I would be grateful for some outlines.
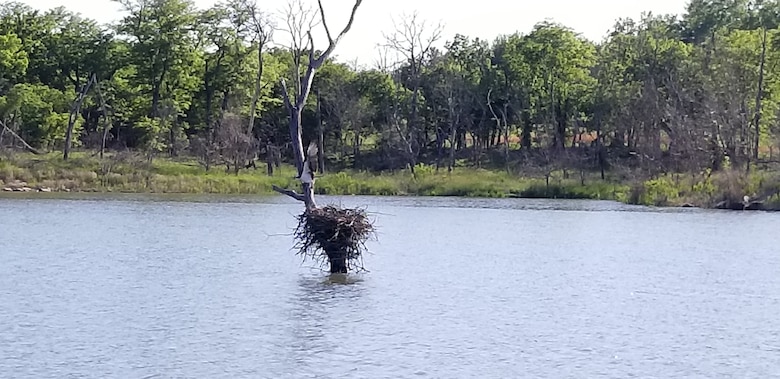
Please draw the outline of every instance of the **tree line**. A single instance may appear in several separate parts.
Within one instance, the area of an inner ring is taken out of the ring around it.
[[[568,27],[549,21],[536,24],[530,32],[502,35],[491,41],[460,35],[441,42],[442,27],[412,15],[403,18],[376,43],[380,58],[368,68],[326,58],[311,82],[311,95],[303,98],[298,114],[304,141],[318,144],[320,168],[378,170],[414,169],[423,163],[447,170],[466,165],[520,171],[557,169],[607,172],[618,165],[646,175],[749,167],[775,160],[780,141],[780,1],[691,0],[683,16],[644,14],[639,20],[619,19],[601,42],[590,42]],[[290,106],[295,103],[311,60],[319,56],[310,33],[321,13],[299,1],[291,1],[280,18],[251,0],[227,0],[208,9],[197,9],[191,0],[120,0],[124,17],[114,25],[103,25],[62,8],[40,11],[15,2],[0,4],[0,148],[24,146],[31,151],[62,150],[66,160],[72,147],[96,151],[128,149],[142,153],[150,160],[162,156],[195,156],[206,169],[218,166],[236,172],[264,160],[270,174],[281,160],[290,159]]]

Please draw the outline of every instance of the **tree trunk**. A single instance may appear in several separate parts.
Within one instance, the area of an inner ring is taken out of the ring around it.
[[[508,173],[510,169],[509,166],[510,161],[509,154],[509,135],[508,112],[508,104],[505,104],[501,112],[502,119],[503,123],[504,148],[505,167]]]
[[[566,117],[563,110],[563,106],[561,104],[557,104],[555,114],[555,145],[557,149],[564,150],[565,148],[566,121]]]
[[[206,64],[205,70],[204,81],[205,103],[205,117],[207,134],[211,133],[212,124],[213,116],[213,106],[214,89],[211,83],[211,74],[209,73],[208,60],[204,63]]]
[[[522,115],[522,121],[523,125],[522,130],[522,134],[521,141],[523,148],[530,149],[532,145],[531,137],[532,133],[532,124],[530,119],[530,115],[528,110],[523,110]]]
[[[319,89],[317,91],[317,111],[318,133],[318,170],[319,174],[324,174],[325,169],[324,154],[324,133],[322,117],[321,100]]]
[[[348,269],[346,257],[346,253],[338,251],[340,252],[326,252],[328,256],[330,265],[330,273],[347,273]]]
[[[100,88],[100,84],[98,83],[96,78],[95,83],[95,89],[99,99],[104,122],[103,125],[103,131],[101,140],[100,157],[102,159],[104,155],[106,144],[107,137],[112,125],[111,121],[108,114],[108,110],[106,104],[105,99]]]
[[[266,155],[267,175],[269,176],[273,176],[274,170],[274,159],[275,155],[273,151],[273,147],[270,143],[266,143]]]
[[[457,135],[457,122],[453,121],[450,125],[449,141],[450,143],[449,157],[448,168],[448,172],[452,172],[454,167],[455,160],[455,156],[456,148],[455,150]]]
[[[63,159],[67,160],[69,157],[72,141],[72,136],[74,127],[80,112],[81,107],[88,91],[96,79],[94,74],[93,74],[77,96],[75,100],[69,116],[69,120],[65,138],[65,145],[63,153]]]
[[[162,80],[161,78],[160,82],[154,83],[152,93],[152,105],[150,113],[151,118],[157,118],[159,115],[159,105],[161,96],[160,92],[161,90],[160,88]]]
[[[605,180],[606,157],[605,157],[602,138],[602,125],[600,117],[596,122],[596,137],[597,161],[600,171],[601,180]]]
[[[301,132],[302,128],[301,126],[302,108],[295,106],[290,113],[290,117],[289,130],[291,138],[293,151],[298,174],[298,178],[302,176],[304,168],[304,155],[302,137]],[[313,186],[311,183],[302,183],[303,196],[302,199],[307,210],[311,210],[317,207],[314,199]]]
[[[767,43],[767,32],[766,28],[763,28],[762,39],[762,48],[759,69],[758,87],[756,99],[754,126],[754,133],[753,159],[757,161],[759,156],[760,134],[761,109],[762,105],[764,75],[764,71]]]
[[[353,151],[353,167],[356,168],[358,167],[358,163],[360,155],[360,148],[361,142],[359,130],[356,129],[354,132]]]

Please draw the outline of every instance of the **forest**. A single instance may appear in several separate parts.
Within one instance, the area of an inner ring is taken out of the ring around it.
[[[743,202],[743,195],[763,201],[777,199],[780,188],[777,171],[780,134],[780,1],[690,0],[684,15],[644,15],[639,19],[618,19],[602,41],[589,41],[567,26],[544,20],[528,31],[502,35],[491,41],[460,35],[444,42],[441,25],[413,14],[402,17],[377,45],[378,60],[368,67],[328,59],[317,72],[301,115],[304,141],[318,144],[320,173],[345,172],[373,175],[402,172],[413,178],[423,174],[481,170],[504,173],[502,178],[539,178],[549,190],[550,181],[610,181],[627,185],[627,202],[665,204],[687,192],[706,195],[696,205]],[[146,164],[162,160],[192,160],[200,170],[271,176],[292,159],[285,96],[301,91],[299,78],[317,49],[309,33],[319,23],[317,10],[298,0],[290,1],[284,13],[261,8],[255,0],[227,0],[207,9],[197,9],[190,0],[120,0],[124,17],[114,25],[103,25],[62,8],[40,11],[15,1],[0,4],[0,144],[4,161],[21,154],[56,154],[64,161],[77,152],[116,157],[130,154]]]

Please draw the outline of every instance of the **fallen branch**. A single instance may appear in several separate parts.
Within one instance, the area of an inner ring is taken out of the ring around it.
[[[302,194],[300,194],[293,190],[281,188],[273,184],[272,189],[277,192],[288,196],[299,201],[305,202],[305,196]]]
[[[12,130],[9,128],[0,120],[0,126],[1,126],[19,141],[21,142],[26,149],[27,150],[36,155],[41,155],[42,153],[28,144],[28,143]]]

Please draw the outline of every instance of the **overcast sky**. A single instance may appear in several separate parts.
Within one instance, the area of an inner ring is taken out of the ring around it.
[[[338,59],[344,61],[357,61],[362,65],[371,65],[377,60],[376,45],[384,41],[383,34],[394,31],[394,20],[417,11],[419,17],[432,25],[441,22],[443,26],[442,42],[451,38],[457,33],[490,40],[501,34],[530,31],[534,24],[547,19],[564,24],[592,41],[600,41],[618,18],[627,17],[638,18],[642,12],[650,11],[656,14],[682,14],[689,0],[536,0],[532,1],[512,0],[447,1],[419,0],[364,0],[359,10],[352,30],[334,52]],[[20,0],[34,8],[45,9],[61,6],[103,23],[112,22],[121,18],[122,14],[118,3],[108,0]],[[331,30],[341,30],[354,0],[323,0]],[[282,0],[258,0],[260,7],[280,16],[286,2]],[[210,7],[219,0],[195,0],[196,5],[201,9]],[[277,40],[283,41],[283,32],[277,32]],[[315,5],[317,0],[303,0]]]

